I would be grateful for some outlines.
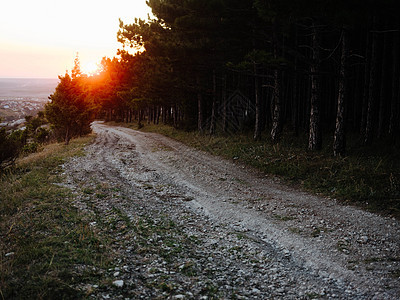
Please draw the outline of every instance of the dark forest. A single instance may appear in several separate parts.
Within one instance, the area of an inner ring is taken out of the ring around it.
[[[91,81],[101,81],[101,89],[96,83],[96,101],[106,119],[129,122],[133,120],[169,123],[179,128],[209,133],[222,132],[233,133],[244,130],[253,130],[254,139],[269,138],[278,143],[284,131],[308,136],[308,150],[321,150],[323,140],[332,138],[334,155],[345,155],[347,138],[356,136],[360,144],[385,143],[395,144],[399,134],[399,89],[400,85],[399,66],[399,22],[395,1],[264,1],[245,1],[227,0],[205,1],[149,0],[149,4],[156,18],[145,21],[137,19],[131,24],[120,23],[118,39],[126,47],[142,50],[133,56],[123,49],[119,51],[120,58],[102,59],[103,73]]]

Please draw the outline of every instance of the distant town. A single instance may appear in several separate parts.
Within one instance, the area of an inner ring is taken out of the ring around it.
[[[47,103],[48,99],[44,98],[29,98],[21,97],[17,98],[13,97],[0,97],[0,117],[1,119],[0,126],[17,127],[25,122],[25,116],[34,116],[40,111],[44,109],[44,105]]]
[[[35,116],[40,111],[44,109],[44,105],[48,102],[48,96],[54,92],[58,79],[23,78],[0,78],[0,127],[5,126],[15,128],[22,126],[25,120],[25,116]]]

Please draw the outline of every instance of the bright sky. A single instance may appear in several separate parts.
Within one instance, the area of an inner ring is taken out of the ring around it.
[[[88,0],[7,0],[1,3],[0,16],[0,77],[20,77],[53,78],[65,74],[66,70],[71,71],[77,53],[79,53],[82,71],[88,71],[101,61],[103,56],[114,57],[118,48],[122,48],[116,37],[119,27],[119,17],[123,20],[125,24],[134,22],[135,18],[147,19],[150,8],[145,4],[146,0],[114,0],[110,1]]]

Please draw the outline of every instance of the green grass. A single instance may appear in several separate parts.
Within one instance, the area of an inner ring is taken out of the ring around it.
[[[61,164],[70,157],[76,155],[82,155],[82,147],[90,141],[91,137],[72,140],[70,145],[54,144],[47,146],[43,151],[21,159],[15,168],[0,176],[0,299],[71,299],[84,298],[85,296],[76,286],[81,283],[96,281],[97,274],[95,270],[105,266],[109,263],[104,242],[89,226],[85,217],[71,204],[72,196],[70,191],[55,184],[60,182]]]
[[[348,147],[348,155],[344,157],[332,157],[332,142],[324,141],[325,148],[317,152],[306,151],[306,144],[307,139],[305,136],[295,137],[290,134],[284,134],[280,145],[272,145],[265,133],[262,141],[254,142],[251,134],[219,135],[211,136],[194,132],[181,131],[165,125],[146,125],[140,130],[145,131],[157,132],[180,141],[188,145],[228,159],[234,160],[252,166],[265,173],[278,176],[290,184],[294,184],[314,193],[336,198],[347,203],[352,203],[383,214],[388,214],[400,219],[400,151],[390,146],[360,147],[356,138],[349,138]],[[137,130],[137,124],[123,124]]]

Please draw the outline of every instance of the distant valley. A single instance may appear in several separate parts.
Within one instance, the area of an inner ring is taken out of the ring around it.
[[[33,116],[37,114],[38,111],[43,110],[44,106],[48,101],[48,96],[53,93],[58,83],[58,79],[25,78],[0,78],[0,117],[1,119],[0,126],[17,126],[23,122],[25,116],[29,115]]]

